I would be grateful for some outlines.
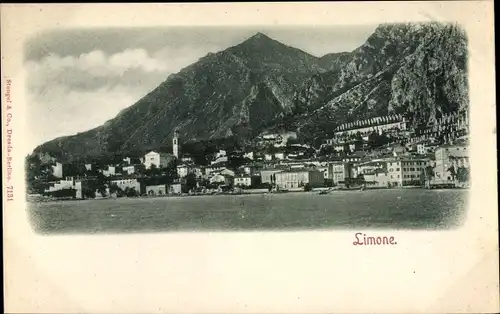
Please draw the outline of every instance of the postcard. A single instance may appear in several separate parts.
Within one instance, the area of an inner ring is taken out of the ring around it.
[[[493,1],[412,2],[89,4],[1,5],[4,259],[6,312],[14,313],[482,313],[499,311],[498,224],[493,6]]]

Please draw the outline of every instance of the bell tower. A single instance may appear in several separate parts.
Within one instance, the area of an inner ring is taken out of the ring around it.
[[[178,130],[175,130],[174,133],[172,142],[173,146],[173,154],[178,160],[179,156],[179,135]]]

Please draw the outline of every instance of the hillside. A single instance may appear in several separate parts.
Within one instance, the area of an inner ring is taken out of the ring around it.
[[[305,81],[295,97],[293,105],[303,111],[287,123],[300,131],[303,137],[310,139],[318,136],[322,133],[329,133],[339,124],[360,119],[395,113],[402,113],[407,115],[414,126],[421,126],[429,122],[435,122],[444,113],[468,108],[467,55],[467,39],[465,33],[456,25],[430,24],[384,25],[379,27],[366,43],[354,51],[347,60],[342,59],[343,65],[338,69],[317,74]]]
[[[209,54],[176,74],[171,75],[153,91],[102,126],[83,133],[50,141],[38,147],[35,151],[64,155],[64,159],[153,148],[169,144],[173,130],[178,129],[183,140],[200,140],[221,138],[231,136],[244,139],[251,139],[264,130],[283,129],[298,131],[302,138],[311,139],[328,134],[340,123],[392,113],[406,113],[415,126],[438,120],[441,114],[468,107],[467,57],[467,37],[457,25],[425,24],[380,25],[363,45],[351,52],[333,53],[319,58],[279,42],[259,33],[238,45],[214,54]]]
[[[170,76],[153,91],[101,127],[73,136],[56,139],[40,146],[34,151],[49,151],[70,160],[75,156],[95,156],[108,152],[115,152],[153,148],[169,143],[174,130],[178,129],[183,140],[196,140],[235,136],[250,137],[259,133],[264,127],[268,126],[280,115],[290,114],[294,92],[303,80],[320,70],[319,59],[302,51],[282,44],[262,34],[258,33],[244,42],[221,52],[209,54],[193,64]]]

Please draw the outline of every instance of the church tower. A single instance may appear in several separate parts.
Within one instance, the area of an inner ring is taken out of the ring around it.
[[[179,156],[179,134],[177,130],[174,131],[173,142],[173,154],[178,160]]]

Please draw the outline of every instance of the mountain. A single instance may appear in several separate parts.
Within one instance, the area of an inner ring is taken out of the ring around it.
[[[295,91],[306,78],[321,70],[318,58],[292,47],[287,46],[260,33],[258,33],[242,43],[217,53],[210,53],[193,64],[170,76],[154,90],[136,103],[123,111],[116,117],[98,128],[72,136],[55,139],[40,146],[34,151],[49,151],[66,159],[71,159],[75,156],[97,156],[103,153],[107,153],[154,148],[169,143],[176,128],[184,140],[194,140],[218,138],[232,135],[246,137],[255,135],[271,124],[278,116],[290,114]]]
[[[95,129],[72,136],[56,139],[39,146],[34,152],[50,152],[65,159],[148,149],[168,145],[175,128],[184,140],[216,139],[233,136],[244,139],[251,139],[264,130],[287,130],[298,131],[300,137],[310,140],[331,133],[338,124],[355,120],[394,113],[405,113],[416,127],[435,121],[443,114],[468,107],[467,56],[467,40],[465,32],[457,25],[435,23],[413,24],[380,25],[363,45],[350,52],[328,54],[319,58],[258,33],[240,44],[217,53],[210,53],[193,64],[170,76],[153,91],[109,121]]]
[[[346,57],[331,56],[337,65],[331,70],[311,76],[296,93],[293,106],[302,111],[286,123],[292,128],[297,129],[307,138],[311,139],[322,133],[329,133],[341,123],[395,113],[404,113],[415,127],[424,125],[428,122],[436,122],[443,114],[468,108],[467,51],[467,39],[464,31],[456,25],[435,23],[413,24],[380,25],[365,43]]]

